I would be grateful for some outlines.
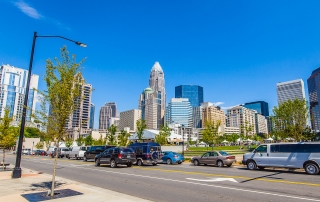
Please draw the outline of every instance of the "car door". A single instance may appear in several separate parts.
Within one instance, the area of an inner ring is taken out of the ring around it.
[[[218,157],[218,153],[213,151],[214,152],[210,152],[209,157],[207,159],[207,164],[216,164]]]
[[[258,167],[259,166],[269,166],[269,160],[268,145],[260,145],[259,147],[255,149],[255,152],[253,158],[255,161]]]
[[[200,157],[202,158],[199,158],[199,163],[202,164],[208,164],[208,157],[210,156],[210,152],[208,152],[204,154]]]
[[[117,149],[114,148],[110,148],[112,149],[109,149],[106,155],[105,159],[107,164],[109,164],[111,160],[112,156],[116,151],[115,150]]]
[[[107,156],[109,151],[107,150],[105,150],[100,156],[100,163],[105,164],[107,163]]]

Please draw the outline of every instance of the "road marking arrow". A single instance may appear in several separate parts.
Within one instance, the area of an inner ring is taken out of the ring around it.
[[[224,181],[228,181],[237,183],[237,181],[235,179],[231,178],[218,178],[202,179],[186,178],[188,180],[198,181],[205,182],[213,182]]]

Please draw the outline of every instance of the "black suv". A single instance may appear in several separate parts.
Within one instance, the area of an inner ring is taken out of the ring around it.
[[[125,165],[126,165],[131,168],[132,164],[136,163],[136,157],[134,152],[132,149],[123,147],[114,147],[104,151],[103,153],[99,154],[95,157],[95,166],[100,166],[100,164],[110,164],[110,167],[113,168],[117,167],[118,164]]]
[[[151,142],[147,142],[149,143],[133,143],[128,146],[130,148],[134,150],[136,154],[137,161],[137,165],[140,166],[147,164],[157,165],[158,162],[162,162],[161,157],[161,146],[157,143]]]
[[[106,145],[108,146],[91,146],[84,154],[83,161],[86,161],[91,159],[95,159],[95,156],[103,152],[107,149],[114,147],[116,146]]]

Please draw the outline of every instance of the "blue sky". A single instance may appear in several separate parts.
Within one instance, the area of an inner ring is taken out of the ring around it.
[[[228,107],[247,102],[262,100],[268,102],[270,109],[277,104],[276,83],[300,78],[304,80],[307,94],[307,80],[313,70],[320,66],[320,20],[319,15],[320,1],[269,1],[220,1],[214,0],[201,1],[169,0],[159,1],[142,0],[138,1],[121,1],[57,0],[45,1],[31,0],[19,1],[1,0],[0,25],[0,63],[28,69],[33,32],[37,31],[39,35],[59,35],[88,44],[88,48],[82,48],[62,39],[46,38],[38,38],[35,51],[33,73],[40,75],[39,89],[46,89],[43,79],[46,59],[59,56],[59,48],[66,44],[71,54],[76,54],[79,61],[86,56],[83,73],[87,82],[92,84],[95,89],[92,100],[96,107],[95,125],[97,129],[99,109],[107,102],[116,101],[119,111],[137,108],[139,94],[147,87],[150,71],[155,61],[159,61],[165,74],[167,101],[174,96],[174,87],[183,84],[203,85],[205,101],[222,103],[221,107]]]

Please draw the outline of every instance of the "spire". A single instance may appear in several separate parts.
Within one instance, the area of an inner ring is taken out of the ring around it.
[[[156,71],[163,72],[163,71],[159,63],[159,62],[156,61],[154,65],[153,66],[151,71]]]

